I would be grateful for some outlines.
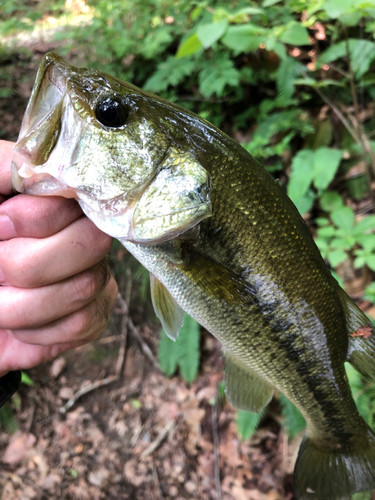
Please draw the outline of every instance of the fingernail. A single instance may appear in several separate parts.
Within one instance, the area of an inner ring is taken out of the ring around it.
[[[14,226],[9,217],[5,215],[0,215],[0,240],[7,240],[12,238],[16,236],[16,234]]]

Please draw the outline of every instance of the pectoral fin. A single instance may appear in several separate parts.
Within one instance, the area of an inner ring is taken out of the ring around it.
[[[172,340],[176,340],[183,323],[184,316],[184,312],[167,289],[154,275],[150,273],[151,297],[155,312],[162,324],[164,331]]]
[[[225,373],[226,395],[229,402],[236,408],[253,412],[259,412],[268,404],[272,397],[275,389],[266,381],[249,369],[246,368],[232,357],[226,353],[225,368]]]

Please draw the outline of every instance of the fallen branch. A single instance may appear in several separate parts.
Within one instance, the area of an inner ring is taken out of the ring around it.
[[[151,454],[158,448],[161,443],[167,436],[175,426],[175,422],[172,420],[162,429],[161,430],[155,440],[141,453],[141,457],[143,458]]]
[[[121,341],[116,365],[115,374],[94,382],[91,384],[79,390],[69,399],[67,403],[59,409],[61,414],[66,414],[75,404],[81,397],[88,393],[107,385],[117,382],[120,378],[124,364],[125,358],[127,340],[128,326],[128,316],[124,314],[122,319],[121,330]],[[117,299],[120,300],[126,305],[126,313],[128,310],[127,305],[119,293]],[[122,302],[120,306],[123,306]]]

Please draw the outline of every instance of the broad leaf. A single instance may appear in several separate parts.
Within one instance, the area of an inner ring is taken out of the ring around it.
[[[286,57],[280,64],[277,73],[277,86],[279,94],[280,99],[283,101],[287,100],[291,98],[294,92],[294,79],[307,69],[292,57]]]
[[[371,215],[365,217],[356,224],[355,229],[355,234],[358,234],[373,230],[375,229],[375,215]]]
[[[287,28],[281,36],[280,39],[283,43],[286,43],[292,45],[311,45],[307,29],[301,24],[296,22],[292,22]]]
[[[259,425],[260,421],[264,414],[264,410],[258,413],[249,412],[244,410],[238,410],[236,418],[237,429],[238,433],[242,439],[249,439],[254,433]]]
[[[350,236],[352,232],[354,224],[354,213],[352,209],[346,206],[342,206],[344,207],[339,208],[331,213],[332,220],[336,226],[344,231],[347,236]]]
[[[168,376],[172,376],[175,372],[177,368],[178,352],[176,346],[176,342],[174,341],[165,334],[164,330],[160,330],[160,336],[158,352],[158,356],[160,367],[164,374]]]
[[[309,149],[305,149],[298,152],[293,159],[291,169],[290,180],[287,189],[287,193],[293,202],[304,197],[305,194],[307,193],[313,179],[314,152]]]
[[[326,191],[320,199],[320,205],[322,209],[328,212],[335,210],[342,206],[343,206],[343,201],[341,197],[338,193],[334,192]]]
[[[265,43],[267,37],[261,35],[268,35],[269,31],[265,29],[249,23],[245,25],[237,26],[230,26],[224,36],[221,40],[223,44],[230,48],[239,52],[249,52],[257,50],[261,43]]]
[[[210,47],[211,45],[222,37],[226,31],[229,23],[225,20],[220,22],[208,24],[200,26],[197,30],[197,35],[202,45],[206,48]]]
[[[318,65],[329,64],[329,63],[338,59],[345,58],[347,54],[347,48],[349,49],[351,64],[353,70],[357,78],[361,78],[368,70],[372,61],[375,57],[375,42],[368,40],[348,39],[348,48],[345,40],[333,45],[320,56],[318,60]]]
[[[306,423],[304,418],[301,413],[295,405],[287,398],[282,394],[280,394],[280,402],[282,409],[283,421],[283,425],[288,436],[288,437],[292,439],[298,434],[305,429]]]
[[[200,352],[199,348],[200,342],[200,325],[192,318],[186,314],[184,318],[184,323],[180,331],[178,338],[174,341],[169,338],[162,329],[161,331],[159,344],[158,357],[161,370],[168,376],[173,375],[179,366],[181,375],[187,382],[191,383],[195,378],[198,372]]]
[[[189,383],[193,381],[197,375],[199,366],[200,348],[200,325],[192,318],[186,314],[184,319],[184,323],[180,331],[179,337],[176,342],[178,349],[178,363],[180,367],[180,371],[183,378]]]
[[[314,176],[314,183],[315,187],[319,190],[323,190],[327,188],[333,179],[335,175],[340,164],[343,152],[340,150],[333,149],[331,148],[323,147],[316,150],[314,156],[313,168]]]
[[[323,7],[329,17],[335,19],[346,13],[348,13],[352,10],[354,6],[353,4],[353,0],[324,0]]]
[[[176,58],[179,58],[194,54],[195,53],[200,49],[203,47],[203,46],[197,34],[195,33],[189,37],[180,45],[176,54]]]

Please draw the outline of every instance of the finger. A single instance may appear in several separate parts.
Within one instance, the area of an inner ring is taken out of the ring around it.
[[[0,287],[0,302],[1,306],[0,329],[8,330],[33,329],[44,325],[79,310],[92,301],[105,289],[111,277],[111,273],[107,258],[91,268],[63,281],[42,287],[27,289],[21,289],[16,287],[6,286]],[[42,306],[36,307],[37,303]]]
[[[75,275],[101,261],[108,254],[111,244],[111,238],[100,230],[90,221],[86,217],[82,216],[60,232],[46,239],[18,238],[0,242],[0,282],[20,288],[33,288],[48,285]]]
[[[7,334],[20,341],[28,344],[49,345],[70,342],[84,341],[96,339],[105,328],[116,299],[118,289],[114,278],[111,278],[107,286],[101,294],[88,304],[79,310],[64,317],[36,329],[12,330],[7,330]]]
[[[44,238],[53,235],[60,231],[82,215],[82,211],[76,201],[72,199],[67,199],[60,197],[37,197],[25,195],[18,195],[7,200],[0,205],[0,240],[5,240],[18,237]]]
[[[88,343],[91,339],[87,339],[83,341],[69,342],[51,346],[43,346],[26,344],[5,333],[0,331],[0,377],[4,376],[7,373],[14,370],[31,368],[45,362],[50,361],[63,352],[73,349]],[[13,355],[16,351],[17,356]]]
[[[12,194],[11,175],[11,162],[13,155],[13,147],[14,143],[2,140],[0,140],[0,195],[8,195]]]

